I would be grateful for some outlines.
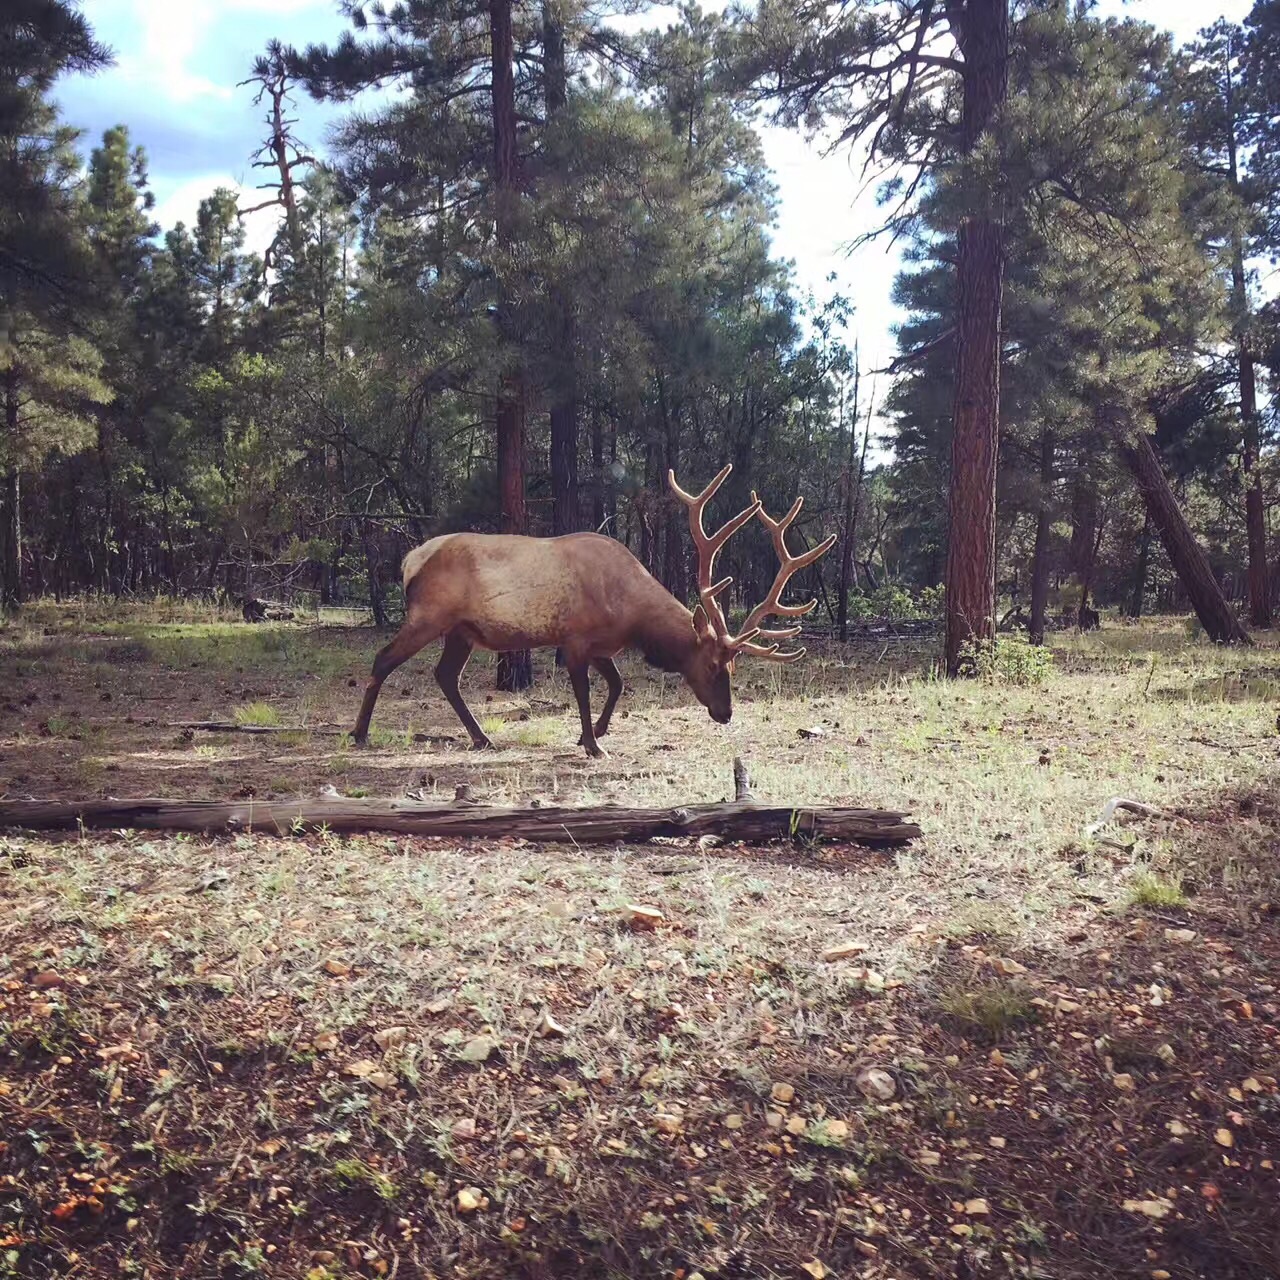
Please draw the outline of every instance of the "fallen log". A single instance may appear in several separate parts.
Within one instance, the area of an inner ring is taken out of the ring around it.
[[[291,801],[235,801],[156,798],[71,801],[0,800],[0,827],[19,827],[31,830],[132,829],[289,835],[320,829],[348,833],[377,831],[452,838],[513,837],[537,842],[640,843],[659,837],[715,835],[721,839],[760,843],[783,839],[844,842],[879,847],[901,845],[921,836],[920,828],[895,811],[837,806],[774,806],[740,798],[726,803],[660,808],[636,808],[619,806],[518,808],[477,804],[461,798],[452,805],[401,799],[358,799],[327,795]],[[742,795],[745,771],[735,777],[737,794]]]

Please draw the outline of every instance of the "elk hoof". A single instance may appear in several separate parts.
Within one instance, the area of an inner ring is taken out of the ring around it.
[[[597,742],[592,744],[583,744],[589,757],[609,759],[608,752],[598,745]]]
[[[490,739],[486,737],[473,738],[471,749],[475,751],[492,750],[496,749]]]
[[[367,744],[367,734],[352,733],[352,745],[356,748],[364,748]]]

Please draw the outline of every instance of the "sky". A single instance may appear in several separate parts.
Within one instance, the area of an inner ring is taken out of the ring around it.
[[[155,218],[166,229],[180,219],[191,225],[200,200],[220,184],[251,188],[266,177],[252,170],[249,158],[265,134],[261,108],[252,106],[253,88],[239,85],[271,37],[299,46],[332,40],[346,27],[336,0],[87,0],[83,7],[99,38],[115,50],[115,66],[93,77],[71,76],[55,92],[67,121],[86,129],[88,145],[114,124],[127,123],[133,140],[146,149],[157,203]],[[833,155],[793,131],[767,127],[761,131],[765,155],[776,176],[781,204],[773,237],[775,254],[793,261],[797,289],[823,299],[838,289],[852,299],[856,310],[851,328],[859,340],[865,368],[883,367],[894,355],[893,325],[901,318],[890,302],[899,254],[881,241],[850,250],[851,243],[878,224],[874,190],[861,179],[862,153],[847,148]],[[1132,16],[1172,31],[1180,42],[1221,16],[1241,21],[1251,7],[1250,0],[1100,0],[1101,13]],[[297,135],[313,148],[323,147],[327,130],[345,109],[314,103],[304,94],[299,96]],[[274,215],[270,210],[249,219],[250,247],[263,248],[271,239]],[[725,0],[704,0],[704,8],[721,8]],[[662,25],[660,10],[649,22]]]

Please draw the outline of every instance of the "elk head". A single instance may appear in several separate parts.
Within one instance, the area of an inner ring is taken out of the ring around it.
[[[836,542],[834,534],[802,555],[792,555],[786,545],[785,534],[803,506],[803,497],[797,497],[787,514],[776,521],[767,514],[754,491],[751,504],[728,521],[713,535],[708,535],[703,524],[704,508],[733,469],[728,463],[699,494],[691,495],[680,487],[672,470],[667,476],[674,495],[688,507],[690,528],[698,556],[698,602],[693,612],[692,624],[696,640],[683,669],[684,680],[717,723],[728,723],[732,714],[731,677],[735,660],[741,653],[789,664],[804,656],[805,649],[782,650],[781,643],[799,635],[799,625],[769,630],[759,625],[768,615],[797,619],[816,607],[816,598],[802,605],[782,605],[779,597],[793,574],[815,562]],[[715,557],[735,532],[757,516],[769,531],[781,565],[766,599],[752,610],[737,636],[731,633],[718,598],[733,582],[731,577],[714,580]]]

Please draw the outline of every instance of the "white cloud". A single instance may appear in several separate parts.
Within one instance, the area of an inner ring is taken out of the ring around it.
[[[211,173],[183,181],[158,202],[152,215],[165,232],[181,220],[189,230],[194,228],[200,202],[220,187],[227,187],[236,191],[244,204],[255,204],[263,194],[247,187],[227,174]],[[276,233],[279,221],[279,211],[273,207],[248,214],[243,220],[246,232],[246,250],[262,254],[270,244]]]

